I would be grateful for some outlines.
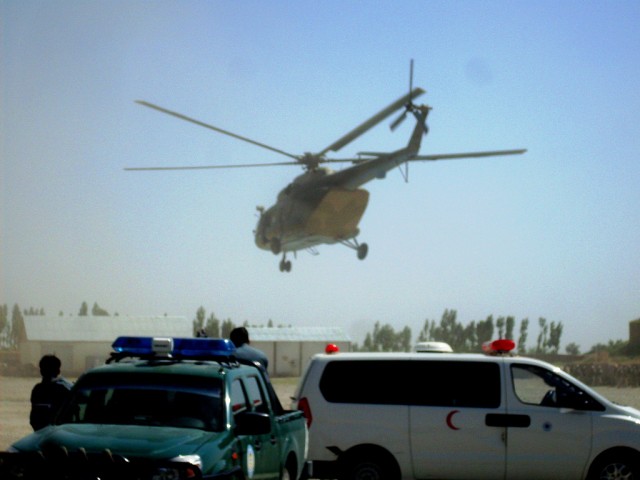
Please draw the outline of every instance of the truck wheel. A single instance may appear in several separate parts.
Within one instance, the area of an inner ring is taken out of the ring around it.
[[[295,480],[295,476],[294,474],[295,470],[290,461],[288,461],[286,465],[284,467],[282,471],[281,477],[281,480]]]
[[[591,469],[589,480],[636,480],[640,479],[640,461],[630,455],[623,453],[612,453],[596,461]]]

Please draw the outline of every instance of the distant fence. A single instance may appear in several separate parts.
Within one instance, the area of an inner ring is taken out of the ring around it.
[[[634,387],[640,387],[640,363],[626,363],[622,364],[610,363],[573,363],[562,366],[563,370],[586,384],[593,386]]]

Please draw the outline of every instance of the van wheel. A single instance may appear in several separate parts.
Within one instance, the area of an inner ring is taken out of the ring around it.
[[[392,480],[399,479],[399,475],[396,475],[395,471],[386,463],[379,461],[361,458],[359,459],[355,459],[348,464],[340,478],[340,480]]]
[[[611,453],[596,461],[593,465],[589,476],[589,480],[640,480],[640,461],[632,456],[621,452],[622,453]]]
[[[382,480],[386,479],[385,471],[377,462],[361,460],[363,461],[358,461],[350,465],[343,480]]]

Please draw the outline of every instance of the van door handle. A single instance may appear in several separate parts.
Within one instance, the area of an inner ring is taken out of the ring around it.
[[[487,414],[485,420],[485,425],[492,427],[506,427],[525,428],[529,427],[531,423],[531,419],[528,415],[512,414]]]

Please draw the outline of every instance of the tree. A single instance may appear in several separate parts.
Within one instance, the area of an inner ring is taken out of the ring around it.
[[[389,352],[396,351],[396,335],[394,329],[388,324],[381,326],[379,322],[376,322],[374,329],[373,340],[376,351]]]
[[[193,335],[196,336],[204,329],[205,323],[206,312],[203,306],[200,306],[197,310],[196,317],[193,321]]]
[[[470,352],[477,351],[477,326],[475,321],[471,321],[467,326],[463,328],[462,336],[464,340],[464,343],[461,347],[460,352]]]
[[[476,347],[478,352],[483,343],[493,340],[494,331],[494,327],[493,316],[489,315],[484,321],[478,321],[476,329],[477,340]]]
[[[505,338],[510,339],[515,339],[514,335],[515,319],[513,316],[508,316],[506,319],[506,327]]]
[[[373,341],[371,333],[367,333],[362,347],[362,351],[374,351]]]
[[[206,322],[205,330],[207,337],[216,338],[220,338],[220,322],[212,312]]]
[[[418,338],[418,342],[423,342],[428,341],[433,339],[433,335],[435,328],[435,321],[426,319],[423,327],[419,333]]]
[[[396,332],[390,324],[381,325],[378,320],[374,325],[373,332],[367,333],[363,344],[361,348],[355,347],[356,351],[392,352],[403,351],[407,352],[411,350],[411,343],[412,335],[410,327],[406,326],[399,332]]]
[[[502,339],[503,337],[504,338],[505,319],[504,317],[499,317],[496,321],[496,325],[498,329],[498,338]]]
[[[17,304],[15,304],[12,313],[11,323],[10,342],[11,346],[16,347],[21,343],[27,339],[26,331],[24,323],[24,319],[19,307]]]
[[[546,353],[546,349],[548,334],[548,327],[546,319],[540,316],[539,322],[540,331],[537,340],[536,353],[540,354],[542,353]]]
[[[221,334],[222,338],[229,338],[231,332],[235,326],[231,319],[227,319],[223,321],[221,328]]]
[[[407,352],[411,351],[411,336],[412,338],[411,329],[407,326],[405,326],[402,331],[398,333],[398,340],[399,346],[401,350]]]
[[[109,313],[104,309],[98,306],[97,302],[94,302],[94,304],[92,308],[92,315],[95,316],[109,316]]]
[[[565,348],[566,353],[570,355],[580,355],[580,349],[579,345],[573,342],[568,344]]]
[[[527,317],[521,321],[520,328],[520,334],[518,340],[518,352],[522,354],[526,353],[526,345],[528,334],[528,329],[529,321]]]
[[[87,316],[88,314],[88,307],[87,303],[83,301],[80,308],[78,315],[79,316]]]
[[[563,328],[562,322],[556,322],[551,321],[549,328],[549,336],[547,342],[547,346],[552,353],[556,354],[559,352],[560,344]]]
[[[0,306],[0,335],[8,325],[8,305],[4,304]]]

